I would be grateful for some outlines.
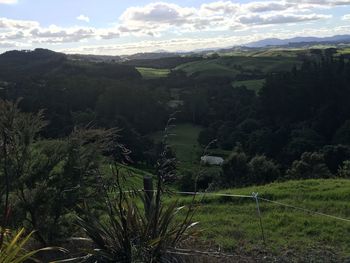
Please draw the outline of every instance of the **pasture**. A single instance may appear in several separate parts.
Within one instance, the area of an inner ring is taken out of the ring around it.
[[[197,211],[193,220],[200,222],[199,227],[202,231],[200,239],[204,247],[207,246],[225,251],[237,252],[243,250],[247,252],[252,251],[258,247],[262,247],[272,253],[281,253],[287,249],[297,252],[301,257],[315,250],[321,253],[328,250],[338,255],[350,256],[350,205],[348,201],[350,197],[350,180],[336,179],[316,180],[294,181],[237,189],[229,189],[220,191],[221,194],[229,194],[250,195],[254,192],[258,192],[260,197],[290,205],[308,209],[319,212],[340,217],[349,221],[343,221],[294,209],[289,207],[263,201],[259,201],[262,218],[262,222],[266,244],[263,243],[260,225],[255,200],[251,198],[242,198],[204,195],[204,196],[197,195]],[[188,205],[191,201],[191,197],[177,197],[182,205]]]
[[[136,68],[140,73],[144,79],[148,79],[161,78],[167,77],[170,72],[170,70],[168,69],[160,69],[152,68],[140,67],[136,67]]]
[[[181,70],[187,73],[187,75],[194,75],[198,77],[205,76],[225,76],[229,77],[234,78],[240,73],[245,73],[248,71],[246,70],[260,72],[263,74],[266,74],[274,72],[287,71],[291,70],[295,64],[297,67],[301,63],[294,57],[277,57],[279,56],[271,57],[263,57],[241,56],[227,56],[213,59],[207,59],[199,61],[191,62],[183,64],[175,68],[175,70]]]

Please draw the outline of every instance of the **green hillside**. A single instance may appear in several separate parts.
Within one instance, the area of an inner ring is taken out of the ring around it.
[[[222,57],[214,59],[209,59],[187,63],[186,63],[175,68],[176,70],[180,70],[184,71],[189,75],[198,74],[199,76],[203,75],[208,76],[224,76],[235,77],[239,73],[245,73],[246,70],[255,70],[265,74],[273,72],[286,71],[290,70],[294,65],[298,65],[301,63],[294,57],[280,57],[276,56],[272,57],[261,57],[239,56],[232,56],[228,57]]]
[[[339,255],[350,256],[350,221],[343,221],[306,212],[264,201],[260,201],[262,220],[266,241],[266,250],[278,254],[283,253],[287,249],[298,252],[300,257],[315,250],[320,253],[324,250],[329,250]],[[256,209],[255,199],[217,196],[206,196],[198,196],[199,205],[195,219],[200,222],[200,227],[203,231],[201,238],[202,242],[216,248],[219,247],[226,251],[239,251],[244,250],[248,251],[263,246],[261,231]],[[350,180],[331,179],[327,180],[315,180],[295,181],[238,189],[230,189],[221,191],[218,193],[250,195],[254,192],[258,192],[260,197],[303,208],[344,218],[350,220]],[[180,197],[182,204],[188,204],[192,198],[189,197]]]
[[[170,70],[168,69],[160,69],[152,68],[140,67],[136,67],[136,68],[142,76],[145,79],[149,79],[158,78],[167,77],[170,72]]]

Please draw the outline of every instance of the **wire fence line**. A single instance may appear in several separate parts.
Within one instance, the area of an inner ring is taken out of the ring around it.
[[[179,191],[181,192],[173,192],[171,193],[179,195],[198,196],[204,196],[225,197],[242,198],[251,199],[255,201],[258,200],[266,202],[285,207],[301,211],[310,214],[326,217],[337,220],[350,223],[350,219],[337,216],[331,215],[324,213],[301,207],[272,200],[258,196],[258,193],[252,193],[252,195],[229,194],[223,193],[201,192],[183,192]],[[137,189],[139,190],[135,190],[123,191],[123,193],[147,192],[156,192],[156,190],[151,190]],[[259,202],[257,205],[259,206]]]
[[[285,207],[301,211],[310,214],[326,217],[337,220],[350,223],[350,219],[337,216],[331,215],[324,213],[301,207],[272,200],[258,196],[258,193],[252,193],[252,195],[229,194],[223,193],[200,192],[199,192],[174,192],[172,193],[180,195],[197,196],[206,196],[223,197],[244,198],[251,199],[255,201],[258,199],[258,200],[266,202]],[[141,189],[140,192],[147,192],[147,190]],[[157,190],[152,190],[153,193]],[[131,192],[133,191],[129,191],[127,192]]]

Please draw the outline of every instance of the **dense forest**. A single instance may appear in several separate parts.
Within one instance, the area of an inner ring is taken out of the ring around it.
[[[189,75],[179,70],[173,70],[166,78],[145,80],[133,66],[115,63],[95,63],[69,60],[66,55],[39,49],[32,52],[18,51],[5,52],[0,57],[1,98],[14,101],[21,97],[19,105],[24,112],[37,112],[42,109],[48,125],[41,132],[41,136],[48,138],[63,138],[72,132],[74,127],[119,128],[120,142],[131,150],[130,158],[136,163],[152,167],[158,147],[148,135],[164,128],[170,115],[176,112],[177,123],[187,122],[205,127],[199,135],[198,140],[201,145],[230,151],[240,149],[246,156],[247,162],[257,156],[263,156],[275,164],[281,177],[285,177],[294,161],[300,161],[304,152],[316,153],[329,170],[324,176],[336,175],[342,163],[350,158],[350,130],[350,111],[348,105],[350,97],[350,62],[343,57],[334,57],[335,49],[311,50],[311,56],[302,56],[303,64],[294,66],[291,71],[265,73],[266,80],[264,86],[257,93],[243,86],[232,88],[232,78],[225,76],[217,76],[199,77],[195,74]],[[198,61],[198,57],[180,58],[172,57],[162,59],[128,62],[129,65],[153,64],[155,68],[167,64],[177,65],[186,62]],[[177,91],[176,99],[184,102],[175,107],[168,104],[174,99],[173,90]],[[258,179],[249,183],[260,183]],[[213,55],[210,59],[217,59]]]

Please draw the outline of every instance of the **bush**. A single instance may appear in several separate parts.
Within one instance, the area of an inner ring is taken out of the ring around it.
[[[349,178],[350,180],[350,160],[346,160],[348,161],[344,161],[341,167],[339,168],[338,172],[338,176],[342,178]]]
[[[325,163],[324,156],[323,154],[315,152],[306,152],[302,154],[302,155],[300,160],[294,161],[291,167],[287,172],[287,177],[291,179],[309,179],[326,178],[330,178],[332,175]]]
[[[245,154],[240,146],[239,146],[234,149],[234,150],[225,162],[224,161],[223,168],[223,172],[222,176],[223,184],[230,186],[242,186],[247,184],[248,166],[248,158],[246,154]]]
[[[175,176],[176,160],[169,155],[169,147],[164,139],[164,149],[161,153],[157,162],[156,173],[157,180],[155,193],[151,192],[145,193],[145,198],[139,190],[133,191],[125,191],[124,184],[125,177],[120,169],[112,169],[112,176],[116,180],[112,186],[101,181],[101,188],[105,198],[105,202],[106,206],[103,213],[107,215],[107,220],[97,218],[86,208],[84,217],[78,218],[78,223],[89,238],[91,239],[93,246],[82,259],[89,262],[123,262],[127,263],[138,262],[152,263],[153,262],[176,262],[177,253],[177,249],[183,241],[194,236],[193,227],[198,223],[192,222],[194,211],[193,202],[188,208],[182,207],[178,208],[178,201],[172,201],[166,204],[162,203],[162,196],[166,189],[166,183],[172,181]],[[178,220],[179,210],[187,210],[182,215]],[[143,201],[145,209],[140,209],[140,203]]]
[[[248,181],[249,184],[265,184],[270,183],[277,179],[280,175],[280,172],[278,167],[273,161],[268,159],[266,156],[262,155],[260,156],[256,156],[252,158],[248,165],[249,172]]]

